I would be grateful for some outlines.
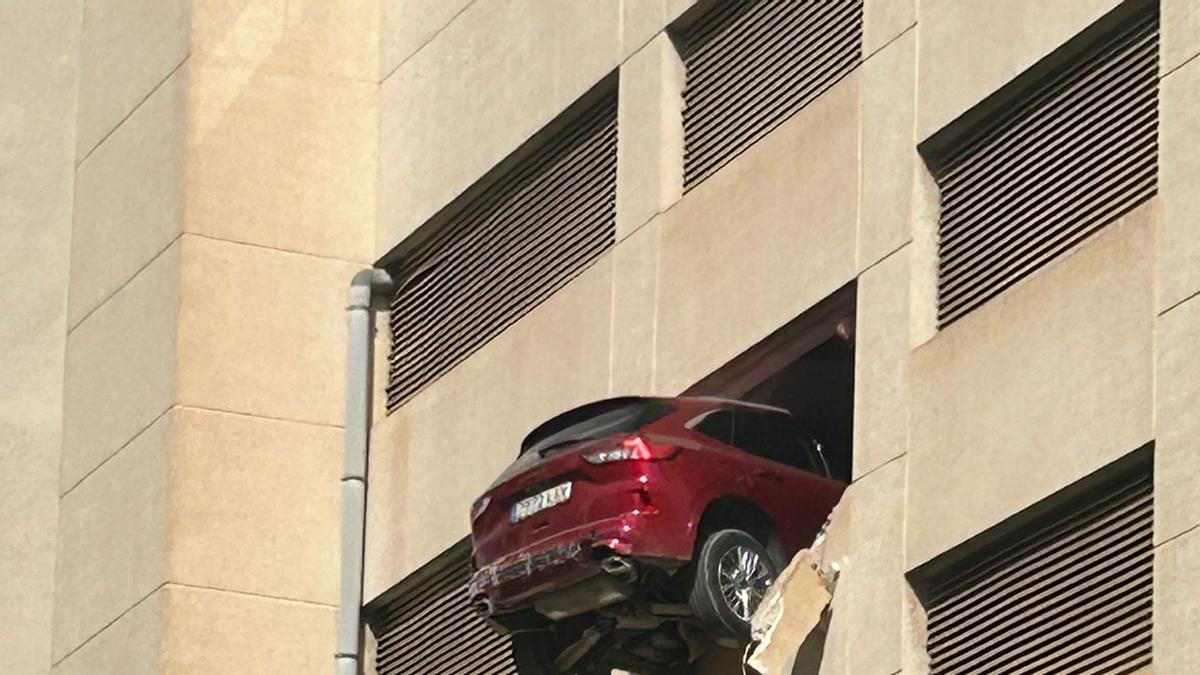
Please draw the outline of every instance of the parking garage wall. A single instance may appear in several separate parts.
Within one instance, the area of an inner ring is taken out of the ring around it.
[[[1200,90],[1200,22],[1181,0],[1161,0],[1159,193],[1082,245],[942,331],[936,321],[938,186],[916,147],[1119,5],[1115,0],[991,3],[865,1],[862,64],[802,110],[683,196],[678,98],[684,72],[663,29],[686,9],[687,2],[613,3],[553,12],[491,0],[476,0],[387,76],[383,85],[378,253],[386,253],[597,81],[616,71],[621,91],[616,244],[581,275],[393,413],[376,416],[367,543],[367,598],[379,596],[467,533],[467,506],[511,458],[524,432],[555,412],[604,396],[635,393],[677,394],[831,293],[857,279],[853,494],[846,569],[825,660],[828,672],[893,672],[926,664],[918,620],[925,610],[904,575],[1138,447],[1155,440],[1154,663],[1165,673],[1200,657],[1183,636],[1200,609],[1181,592],[1200,555],[1200,513],[1187,496],[1200,474],[1195,446],[1200,359],[1191,345],[1200,334],[1200,252],[1192,184],[1200,174],[1188,151],[1200,134],[1188,112]],[[475,141],[461,153],[446,153],[453,137]],[[579,54],[564,66],[567,44]]]

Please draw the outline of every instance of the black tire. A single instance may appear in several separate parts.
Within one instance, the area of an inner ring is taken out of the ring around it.
[[[705,539],[696,560],[696,567],[689,602],[696,617],[705,629],[719,636],[745,640],[751,636],[749,618],[761,600],[761,595],[754,597],[759,590],[763,595],[779,574],[779,567],[769,554],[765,546],[748,533],[733,528],[714,532]],[[747,593],[736,592],[734,599],[728,600],[722,586],[722,575],[726,578],[727,586],[741,577],[730,577],[729,572],[737,572],[743,555],[753,556],[753,574],[747,575]],[[723,559],[726,569],[722,570]]]

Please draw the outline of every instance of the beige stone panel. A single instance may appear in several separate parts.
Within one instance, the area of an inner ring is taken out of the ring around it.
[[[53,675],[159,675],[162,671],[162,659],[165,636],[165,589],[160,588],[126,612],[85,644],[55,665],[52,671]]]
[[[380,9],[378,0],[287,0],[191,0],[193,5],[192,50],[199,55],[243,64],[249,67],[291,71],[299,73],[377,81],[379,69],[379,35]]]
[[[1191,299],[1159,317],[1156,328],[1155,399],[1155,542],[1165,541],[1200,523],[1200,505],[1196,500],[1197,488],[1200,483],[1200,358],[1200,299]]]
[[[860,127],[861,139],[860,215],[858,241],[858,269],[865,269],[912,239],[912,201],[914,189],[914,171],[919,161],[913,136],[915,120],[915,68],[916,30],[907,32],[862,64],[861,111]]]
[[[668,24],[672,22],[697,3],[697,0],[662,0],[664,9],[664,22]]]
[[[167,587],[167,617],[168,632],[164,654],[164,675],[226,675],[233,672],[243,675],[314,675],[328,673],[332,668],[336,631],[336,609],[332,607],[204,589],[172,585]]]
[[[850,526],[852,546],[846,557],[843,578],[848,582],[844,588],[839,582],[838,592],[845,591],[849,597],[841,607],[850,614],[846,637],[846,672],[851,673],[894,673],[901,669],[902,617],[904,606],[904,525],[906,460],[902,458],[886,464],[859,479],[855,485],[854,517]]]
[[[1195,638],[1195,629],[1200,621],[1200,595],[1196,590],[1196,580],[1200,573],[1200,530],[1193,530],[1156,548],[1154,564],[1153,655],[1154,673],[1192,673],[1200,659],[1200,643]]]
[[[859,276],[855,339],[854,460],[853,475],[859,477],[907,451],[910,394],[908,376],[909,343],[908,339],[909,307],[910,247],[905,247]]]
[[[1200,142],[1200,115],[1196,115],[1196,105],[1200,97],[1200,62],[1191,62],[1163,79],[1160,87],[1159,200],[1161,204],[1161,219],[1157,241],[1158,311],[1162,312],[1200,291],[1200,195],[1196,189],[1200,176],[1200,158],[1194,150]]]
[[[863,11],[863,52],[864,56],[873,54],[916,23],[916,0],[865,0]]]
[[[430,42],[382,82],[380,94],[380,176],[377,256],[388,251],[554,116],[556,99],[554,34],[554,12],[544,8],[525,14],[525,3],[476,0],[442,31],[437,40]],[[518,128],[517,121],[522,116],[532,117]]]
[[[331,604],[336,603],[341,504],[340,485],[343,434],[338,428],[182,408],[177,411],[171,480],[170,580],[184,584]]]
[[[399,412],[401,433],[393,437],[396,427],[378,427],[372,452],[369,510],[401,508],[394,528],[384,535],[398,538],[403,548],[403,558],[382,559],[377,553],[371,558],[388,567],[370,571],[372,593],[378,593],[468,534],[469,506],[516,456],[521,439],[537,424],[572,407],[604,397],[608,391],[613,267],[607,255],[549,300],[409,401]],[[402,501],[394,496],[398,485],[404,494]]]
[[[78,91],[78,117],[76,133],[76,158],[81,160],[183,62],[189,51],[189,0],[109,0],[101,2],[84,2],[83,28],[80,45]]]
[[[328,425],[341,425],[344,417],[344,369],[346,345],[344,310],[349,281],[360,266],[356,264],[193,236],[183,235],[182,305],[179,322],[178,401],[184,405]]]
[[[621,239],[679,200],[683,190],[683,153],[682,96],[685,74],[678,54],[666,33],[660,34],[621,66],[619,87],[617,187],[617,240]]]
[[[632,55],[646,47],[666,25],[665,4],[662,0],[648,0],[644,1],[621,2],[621,21],[622,61],[626,60]],[[623,70],[626,64],[622,64]]]
[[[554,28],[555,94],[557,110],[564,108],[604,77],[617,69],[623,59],[622,46],[621,2],[568,1],[555,4]],[[533,2],[535,7],[545,6],[538,0],[517,0],[517,4]]]
[[[381,35],[381,74],[385,77],[390,74],[406,60],[436,37],[453,21],[476,0],[384,0],[380,3],[382,12]]]
[[[59,464],[62,435],[63,376],[66,330],[66,303],[71,226],[77,64],[82,0],[56,2],[0,2],[0,91],[4,91],[0,112],[0,354],[0,513],[7,516],[0,534],[0,652],[5,672],[44,675],[50,668]]]
[[[363,675],[379,675],[377,660],[378,656],[379,644],[369,626],[363,632],[362,660],[361,665]]]
[[[1113,224],[1066,257],[1058,260],[951,326],[913,352],[910,368],[912,408],[906,562],[913,568],[1152,439],[1153,363],[1153,278],[1149,259],[1155,215],[1153,202]]]
[[[71,240],[69,303],[69,325],[75,326],[173,241],[182,229],[184,173],[188,81],[186,66],[176,71],[77,168],[74,219]]]
[[[927,648],[928,638],[928,618],[922,603],[907,580],[903,583],[903,603],[901,653],[902,673],[930,673],[930,659]]]
[[[379,229],[376,241],[377,255],[385,253],[489,170],[616,67],[620,56],[620,2],[543,2],[539,0],[477,0],[383,83],[381,93]]]
[[[830,606],[831,615],[822,651],[820,672],[826,675],[846,673],[849,632],[853,626],[853,617],[851,613],[853,579],[845,576],[839,572]],[[850,554],[854,550],[853,529],[855,498],[859,485],[852,483],[843,494],[838,504],[830,514],[820,560],[822,569],[831,570],[836,566],[840,570],[845,570]]]
[[[938,249],[939,239],[940,195],[935,180],[925,167],[921,166],[914,181],[912,246],[910,255],[912,263],[910,290],[910,344],[915,347],[933,338],[937,333],[938,294],[937,290],[939,258]]]
[[[67,339],[63,444],[60,477],[61,491],[66,491],[150,424],[172,404],[175,389],[177,332],[180,297],[180,246],[178,242],[169,247],[71,332]]]
[[[1177,68],[1200,53],[1200,5],[1193,0],[1159,0],[1161,23],[1160,73],[1167,73]]]
[[[696,0],[633,0],[620,3],[622,11],[622,59],[626,58],[645,47],[659,32],[663,31],[677,18],[694,4]]]
[[[154,424],[62,498],[60,508],[59,537],[56,573],[53,651],[56,662],[89,639],[164,583],[167,578],[166,552],[168,523],[167,503],[172,419],[169,413],[159,418]]]
[[[1118,4],[1118,0],[1082,0],[1048,3],[1041,0],[1011,0],[1007,2],[993,2],[989,0],[924,0],[920,6],[920,33],[918,81],[919,92],[917,137],[923,139],[947,124],[1078,33]]]
[[[660,250],[661,220],[653,220],[617,245],[613,253],[612,344],[611,382],[609,394],[613,396],[665,393],[656,389],[654,381],[654,364],[656,337],[658,266]]]
[[[851,609],[853,601],[853,578],[843,576],[839,573],[830,607],[831,615],[822,655],[820,673],[827,675],[847,673],[847,654],[853,621]],[[830,515],[821,557],[821,568],[831,570],[835,565],[840,569],[845,569],[850,555],[854,549],[853,532],[856,495],[860,484],[851,483],[843,494],[838,504]]]
[[[680,392],[854,277],[857,208],[858,74],[854,72],[816,101],[690,192],[662,217],[656,389]]]
[[[188,135],[186,231],[213,237],[300,252],[356,260],[367,260],[371,253],[375,204],[378,87],[373,84],[260,71],[195,59],[191,65],[193,83]]]
[[[412,414],[413,406],[409,404],[402,407],[394,413],[377,421],[373,428],[369,460],[364,575],[364,601],[368,602],[390,588],[411,570],[405,558],[407,509],[406,504],[409,477],[408,459],[413,453],[427,451],[413,446],[413,427],[416,422]],[[465,534],[466,523],[458,524],[459,513],[449,512],[439,518],[439,525],[443,520],[460,530],[459,537]]]
[[[821,664],[819,670],[820,675],[854,675],[848,672],[848,654],[850,647],[847,634],[851,628],[852,618],[846,601],[840,601],[836,593],[831,606],[831,614],[829,626],[822,652]],[[846,598],[845,582],[838,582],[842,588],[841,597]]]

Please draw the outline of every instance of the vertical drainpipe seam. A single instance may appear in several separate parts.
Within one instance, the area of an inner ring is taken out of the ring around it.
[[[374,311],[386,308],[394,289],[394,283],[387,271],[372,268],[359,271],[351,280],[347,310],[348,331],[347,336],[345,445],[343,475],[341,479],[343,498],[340,568],[340,598],[335,659],[335,675],[360,675],[361,670],[364,549],[366,517],[366,487],[373,391]]]

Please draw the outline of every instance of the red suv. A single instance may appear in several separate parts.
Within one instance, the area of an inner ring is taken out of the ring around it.
[[[786,410],[724,399],[625,397],[597,402],[563,413],[533,430],[523,441],[518,458],[473,505],[471,512],[475,569],[469,591],[476,608],[513,636],[515,657],[521,673],[592,673],[619,667],[638,672],[675,672],[713,641],[735,642],[748,636],[750,616],[785,562],[812,541],[846,486],[832,477],[819,444]]]

